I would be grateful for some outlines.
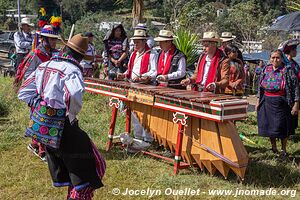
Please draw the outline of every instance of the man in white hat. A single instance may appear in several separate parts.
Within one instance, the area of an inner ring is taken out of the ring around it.
[[[224,53],[225,53],[224,51],[227,46],[234,43],[232,42],[235,40],[236,36],[235,36],[230,32],[222,32],[221,37],[220,39],[222,40],[222,44],[220,48]],[[238,59],[240,59],[244,64],[243,55],[242,57],[242,53],[239,49],[238,51]]]
[[[158,67],[156,65],[158,53],[154,50],[151,50],[147,44],[147,35],[145,30],[134,30],[134,36],[130,39],[133,40],[135,49],[133,53],[131,54],[128,65],[128,68],[126,72],[122,74],[118,74],[118,80],[123,79],[125,78],[130,79],[135,82],[142,82],[154,80],[156,76],[157,72],[156,68]]]
[[[34,24],[30,22],[30,18],[22,18],[20,23],[21,31],[15,33],[14,36],[14,42],[16,49],[16,54],[15,71],[17,71],[17,68],[20,63],[25,56],[29,53],[32,47],[32,43],[34,38],[32,34],[31,33],[31,28],[34,27]]]
[[[41,30],[39,34],[41,38],[41,42],[34,51],[32,51],[28,54],[27,55],[21,64],[19,65],[17,73],[15,79],[15,86],[16,86],[20,85],[24,77],[25,80],[29,77],[31,73],[33,73],[40,64],[47,61],[52,57],[52,53],[56,51],[55,46],[56,48],[56,44],[58,37],[58,31],[54,30],[52,26],[50,25],[45,25]],[[31,151],[36,155],[40,157],[43,161],[46,161],[44,146],[40,143],[38,142],[34,139],[33,138],[31,144],[29,144],[27,148]]]
[[[20,82],[24,77],[25,81],[33,71],[34,72],[39,65],[43,62],[49,61],[53,53],[56,52],[56,44],[58,37],[58,31],[54,29],[51,25],[45,25],[41,30],[39,33],[41,41],[41,42],[34,51],[32,51],[28,54],[27,55],[23,61],[24,67],[23,65],[19,65],[19,66],[16,77]]]
[[[221,38],[222,42],[222,45],[220,49],[223,50],[227,45],[232,44],[233,40],[237,37],[231,34],[233,33],[229,32],[222,32],[220,40]]]
[[[150,48],[147,44],[147,35],[145,30],[138,29],[134,31],[134,36],[130,39],[133,40],[135,49],[131,55],[128,65],[128,68],[126,72],[122,74],[118,74],[118,80],[122,80],[122,79],[126,78],[134,82],[153,83],[155,80],[157,73],[157,61],[158,53]],[[132,118],[134,129],[134,134],[135,138],[143,140],[147,142],[153,142],[153,137],[145,130],[143,128],[134,114],[132,114]]]
[[[148,34],[148,29],[146,24],[142,23],[138,23],[134,28],[134,30],[145,30],[147,35],[147,43],[148,47],[153,48],[155,44],[154,38]],[[134,43],[132,39],[129,44],[130,48],[130,52],[133,52],[134,50]]]
[[[219,93],[223,93],[229,82],[229,65],[228,61],[224,60],[225,57],[223,53],[217,46],[221,40],[218,35],[214,32],[204,32],[202,42],[204,53],[200,55],[196,69],[192,77],[181,81],[182,85],[196,84],[197,88],[194,88],[200,91],[207,91]]]
[[[83,59],[80,63],[83,68],[83,76],[86,77],[92,77],[93,75],[93,68],[96,64],[96,50],[93,43],[94,39],[94,34],[91,32],[86,32],[85,31],[84,36],[89,38],[89,44],[88,49],[86,53],[86,54],[91,56],[92,58],[92,60],[87,60]]]
[[[171,31],[165,30],[161,30],[158,37],[154,38],[155,41],[159,42],[159,43],[161,50],[159,54],[157,69],[157,78],[156,78],[158,82],[167,82],[170,87],[173,87],[179,89],[184,89],[180,84],[181,80],[185,79],[186,73],[186,58],[184,54],[179,50],[176,47],[173,43],[173,41],[176,37]],[[159,84],[162,85],[164,84]]]
[[[102,180],[105,170],[105,162],[97,149],[87,134],[87,133],[80,129],[76,117],[82,107],[83,94],[85,89],[81,70],[80,61],[84,58],[90,58],[86,53],[88,46],[88,38],[81,34],[77,34],[68,41],[64,50],[53,56],[50,60],[39,65],[35,72],[30,75],[28,79],[24,82],[19,91],[18,98],[26,103],[31,107],[41,100],[45,102],[47,107],[47,116],[51,116],[55,117],[63,115],[65,119],[62,137],[59,147],[55,149],[46,145],[46,156],[51,177],[55,187],[68,187],[68,194],[66,199],[72,200],[79,199],[91,200],[95,190],[103,186]],[[47,123],[51,123],[51,119],[50,122],[41,121],[46,128]],[[58,135],[54,128],[54,131],[48,135]],[[48,114],[49,106],[52,111]]]

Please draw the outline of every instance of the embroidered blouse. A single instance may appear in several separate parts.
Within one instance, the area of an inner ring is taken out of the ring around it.
[[[281,66],[275,69],[273,69],[273,65],[268,65],[264,70],[264,74],[265,74],[263,78],[260,82],[261,87],[263,87],[265,91],[270,92],[276,92],[283,91],[285,90],[285,86],[284,71],[284,66]]]
[[[67,108],[67,114],[71,123],[82,108],[82,99],[85,88],[81,71],[79,63],[69,55],[59,53],[61,54],[55,56],[51,58],[51,60],[43,63],[32,73],[26,81],[24,81],[19,91],[18,98],[28,104],[39,94],[42,92],[40,91],[43,77],[44,74],[43,89],[44,89],[41,95],[44,101],[46,101],[48,106],[58,109],[61,108]],[[47,65],[46,73],[44,70]]]
[[[126,50],[129,46],[128,40],[127,38],[122,41],[123,40],[109,40],[105,42],[105,55],[106,61],[110,61],[108,60],[109,56],[110,56],[115,59],[118,60],[121,56]]]
[[[259,88],[257,96],[262,99],[266,88],[268,92],[285,91],[285,96],[289,105],[290,106],[294,106],[293,105],[295,101],[299,101],[299,91],[300,93],[299,83],[294,71],[291,67],[292,66],[288,65],[284,67],[280,67],[275,70],[273,68],[273,64],[272,66],[271,64],[264,67],[260,76],[259,81]]]

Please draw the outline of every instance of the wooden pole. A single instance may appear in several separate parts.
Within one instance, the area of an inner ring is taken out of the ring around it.
[[[21,20],[20,7],[20,0],[17,0],[17,4],[18,14],[18,27],[19,31],[21,31],[21,27],[20,26]]]
[[[69,42],[72,37],[74,32],[75,24],[73,24],[71,29],[70,34],[68,40]]]

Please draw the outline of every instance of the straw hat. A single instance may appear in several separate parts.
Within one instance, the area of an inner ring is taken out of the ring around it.
[[[147,39],[147,35],[145,30],[137,29],[138,30],[134,30],[134,34],[132,38],[130,39],[135,40],[140,40]]]
[[[39,35],[51,38],[57,38],[57,39],[59,38],[58,33],[58,31],[55,31],[51,25],[45,25],[41,30],[39,33]]]
[[[138,29],[144,30],[147,31],[148,29],[146,24],[142,23],[138,23],[134,28],[135,30]]]
[[[221,40],[216,32],[205,32],[203,34],[203,38],[199,40],[201,41],[205,41],[215,42],[219,42],[223,41]]]
[[[32,22],[31,24],[30,18],[29,18],[25,17],[27,18],[22,18],[20,24],[21,25],[27,24],[25,25],[32,26],[33,28],[34,24]]]
[[[225,42],[233,40],[237,37],[231,34],[233,33],[229,32],[222,32],[220,40],[221,38],[223,42]]]
[[[173,33],[173,32],[166,30],[160,30],[159,35],[158,37],[154,38],[154,40],[159,42],[160,41],[168,41],[173,40],[177,38]]]
[[[88,50],[88,46],[89,42],[88,37],[84,37],[83,34],[78,34],[74,36],[66,43],[63,39],[62,41],[65,45],[69,47],[80,54],[83,55],[85,60],[92,60],[93,58],[93,56],[87,55],[86,52]]]

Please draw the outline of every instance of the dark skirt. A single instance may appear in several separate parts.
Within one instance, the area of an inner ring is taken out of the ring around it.
[[[259,135],[266,137],[275,138],[285,138],[295,133],[295,127],[296,127],[294,118],[291,114],[291,109],[287,102],[285,97],[281,96],[271,97],[263,96],[261,100],[260,104],[258,108],[257,115],[258,131]]]
[[[96,158],[93,151],[93,147],[90,139],[84,131],[79,128],[77,124],[71,125],[67,119],[66,121],[62,138],[60,148],[56,150],[51,148],[46,147],[46,153],[48,165],[53,182],[54,186],[60,187],[61,186],[73,186],[78,190],[82,189],[86,187],[91,187],[95,189],[99,188],[103,186],[101,179],[98,174],[96,168]]]

